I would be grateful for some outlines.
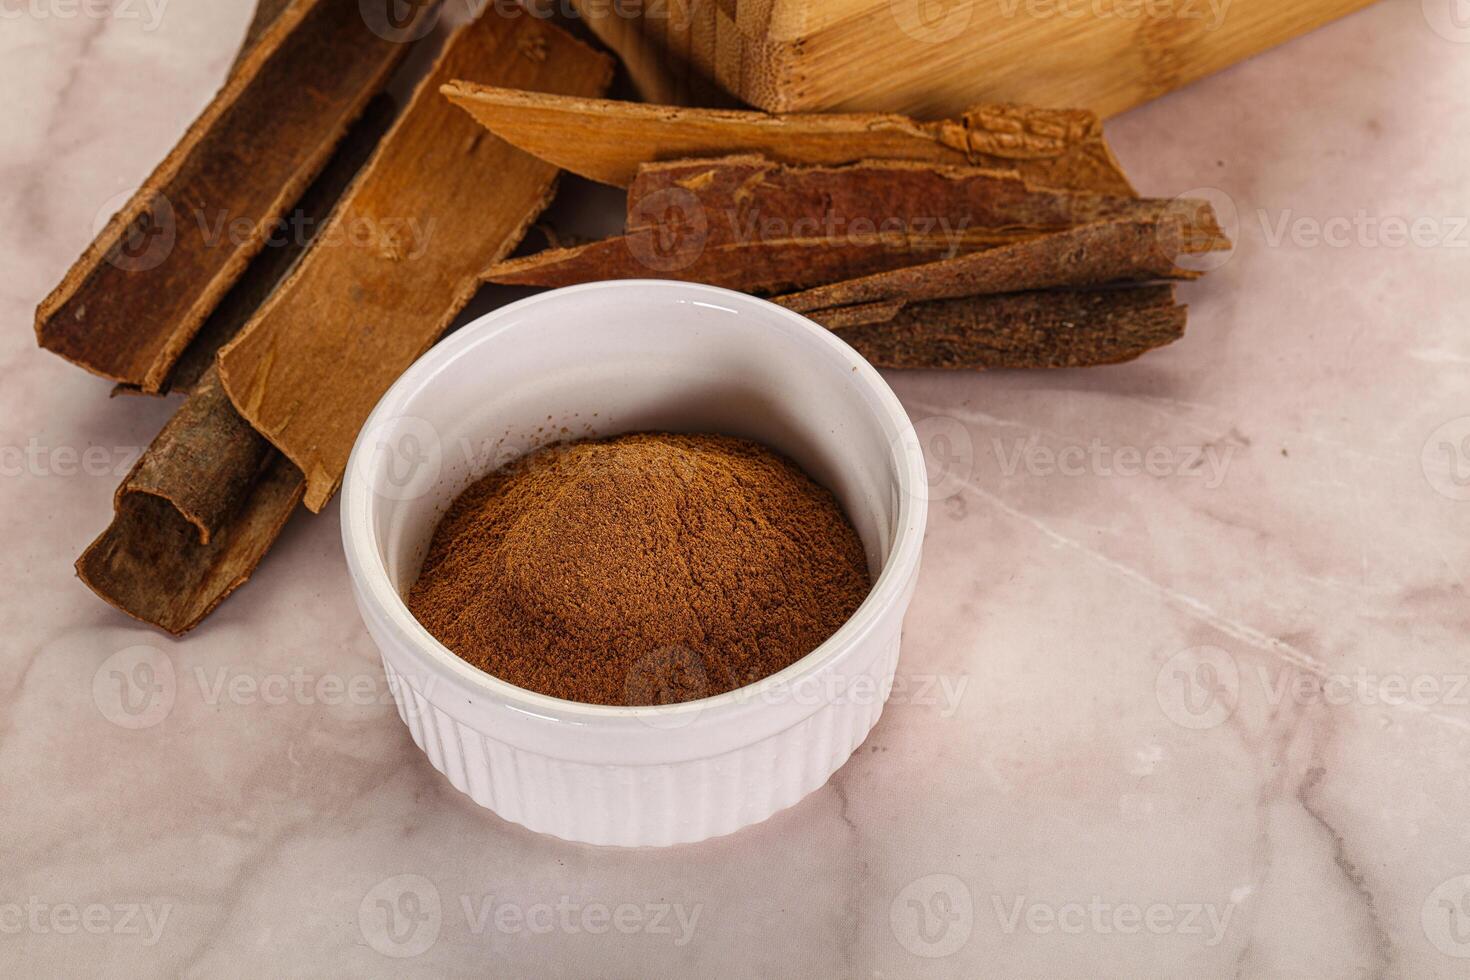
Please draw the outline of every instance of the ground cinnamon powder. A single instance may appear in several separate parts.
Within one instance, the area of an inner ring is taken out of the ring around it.
[[[570,700],[607,705],[666,704],[719,694],[779,671],[814,649],[852,615],[872,586],[861,542],[833,496],[785,458],[752,441],[720,435],[640,434],[560,444],[528,455],[473,484],[453,503],[436,530],[420,576],[407,598],[411,611],[430,632],[465,661],[520,687]]]

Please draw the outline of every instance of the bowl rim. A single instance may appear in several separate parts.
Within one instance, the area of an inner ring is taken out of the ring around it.
[[[370,602],[377,619],[418,656],[481,695],[539,720],[574,723],[673,720],[748,702],[792,686],[842,660],[877,623],[889,607],[904,600],[917,565],[927,521],[927,479],[922,449],[910,418],[893,390],[870,363],[831,331],[800,314],[759,297],[711,285],[671,280],[632,279],[599,281],[552,289],[500,306],[456,330],[416,360],[385,392],[361,427],[350,454],[342,487],[341,528],[348,568],[361,601]],[[366,435],[391,418],[413,416],[413,404],[424,397],[434,376],[452,362],[527,321],[525,314],[563,302],[572,295],[599,293],[629,293],[652,300],[656,293],[680,301],[766,316],[768,325],[805,335],[841,358],[886,432],[899,505],[893,543],[883,568],[860,607],[824,642],[782,670],[750,684],[712,696],[668,705],[642,706],[597,705],[560,698],[522,688],[468,663],[435,638],[413,615],[391,581],[379,548],[372,518],[377,496],[358,474]]]

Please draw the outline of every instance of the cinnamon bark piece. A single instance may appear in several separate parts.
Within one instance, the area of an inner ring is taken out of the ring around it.
[[[1229,244],[1208,201],[1197,199],[1150,199],[1086,191],[1066,191],[1030,184],[1014,169],[1002,170],[898,160],[866,160],[851,164],[802,166],[782,164],[757,154],[655,162],[642,164],[629,190],[626,223],[629,231],[654,223],[663,210],[703,211],[711,230],[732,238],[756,236],[768,225],[778,234],[792,227],[809,236],[841,237],[855,227],[898,228],[915,235],[979,231],[1023,237],[1108,219],[1160,220],[1168,216],[1187,223],[1190,234],[1185,244],[1188,251],[1225,250]]]
[[[607,58],[537,17],[500,15],[492,6],[476,21],[458,31],[338,208],[318,241],[240,335],[219,353],[220,374],[226,391],[241,414],[306,474],[306,506],[320,512],[340,484],[351,446],[363,421],[386,388],[446,330],[477,289],[479,272],[508,254],[550,199],[557,169],[490,135],[441,97],[438,89],[451,78],[467,78],[578,95],[595,95],[606,87],[613,67]]]
[[[886,161],[827,167],[787,166],[751,154],[724,158],[645,164],[629,190],[626,235],[576,248],[554,249],[501,263],[484,273],[487,280],[503,284],[559,286],[602,279],[653,277],[703,282],[754,292],[801,289],[986,248],[1102,219],[1129,218],[1148,221],[1188,217],[1185,251],[1227,248],[1228,244],[1207,202],[1156,200],[1031,188],[1013,172]]]
[[[169,374],[167,388],[190,393],[118,490],[112,522],[76,563],[79,577],[105,600],[134,617],[176,634],[188,631],[250,577],[300,501],[305,486],[302,474],[240,417],[220,385],[214,361],[218,348],[235,334],[296,261],[392,120],[392,100],[381,94],[375,97],[293,211],[284,239],[265,248],[214,311]]]
[[[301,473],[240,418],[220,386],[215,371],[209,371],[116,491],[114,520],[76,561],[78,576],[103,599],[132,616],[178,635],[190,630],[249,577],[300,500],[305,486]]]
[[[207,544],[236,513],[271,451],[271,445],[240,417],[220,385],[217,372],[212,368],[169,420],[117,492],[116,505],[128,493],[148,493],[169,501],[185,520],[196,527],[202,544]]]
[[[812,312],[807,314],[810,319],[834,331],[870,324],[889,323],[909,304],[903,300],[889,300],[831,308]]]
[[[842,164],[867,159],[905,160],[1014,170],[1037,186],[1130,195],[1133,190],[1104,139],[1098,116],[1087,110],[1054,110],[1012,105],[975,106],[958,119],[922,123],[901,115],[876,113],[775,115],[753,111],[688,108],[552,95],[457,80],[445,86],[444,93],[496,135],[538,157],[593,180],[627,188],[637,176],[638,166],[645,162],[752,152],[789,164]]]
[[[103,599],[133,617],[177,635],[191,630],[241,584],[247,581],[301,499],[303,483],[299,470],[275,453],[270,466],[252,488],[243,509],[246,518],[232,524],[209,544],[200,543],[195,529],[164,499],[147,494],[127,494],[110,526],[77,561],[78,576]]]
[[[291,0],[257,0],[252,20],[248,26],[235,60],[232,65],[231,72],[237,71],[248,55],[269,28],[290,5]]]
[[[270,242],[216,308],[174,366],[163,388],[191,392],[116,492],[114,520],[75,563],[79,577],[106,601],[136,618],[178,635],[190,630],[251,575],[299,502],[305,485],[301,473],[240,418],[220,386],[213,364],[218,347],[232,336],[292,266],[392,120],[392,100],[381,93],[373,98],[294,209],[282,243]],[[287,6],[286,0],[261,0],[233,70],[237,70],[259,38]]]
[[[498,263],[484,272],[484,280],[498,284],[554,287],[607,279],[652,278],[698,282],[759,294],[771,294],[903,267],[999,244],[995,237],[983,241],[972,235],[957,240],[942,236],[868,235],[847,240],[805,238],[709,243],[697,237],[683,238],[666,230],[646,228],[631,234],[571,248],[553,249]]]
[[[1032,292],[931,301],[905,305],[886,321],[834,330],[837,334],[877,367],[899,369],[1067,368],[1122,363],[1179,339],[1184,333],[1188,308],[1175,303],[1172,285],[1096,290]],[[819,320],[835,328],[841,320]]]
[[[40,345],[102,376],[152,392],[159,390],[175,360],[262,244],[276,219],[299,197],[373,93],[380,89],[407,47],[370,31],[355,0],[300,0],[280,13],[244,56],[234,73],[177,145],[107,225],[37,311],[36,330]]]
[[[1157,221],[1115,220],[1099,222],[976,253],[857,278],[776,298],[778,303],[799,312],[810,313],[846,306],[898,300],[917,301],[1036,290],[1049,288],[1090,286],[1119,281],[1198,278],[1199,273],[1179,268],[1174,260],[1183,250],[1186,226],[1175,218]]]
[[[319,233],[335,205],[375,149],[395,116],[393,100],[382,92],[373,98],[340,144],[330,161],[286,216],[274,228],[265,245],[211,313],[175,363],[158,391],[146,393],[162,395],[174,391],[191,392],[214,363],[219,349],[242,329],[269,295],[282,282]],[[145,393],[135,386],[118,385],[114,393]]]

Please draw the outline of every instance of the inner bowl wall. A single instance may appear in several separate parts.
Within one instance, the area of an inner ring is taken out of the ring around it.
[[[889,555],[897,529],[899,501],[890,443],[898,434],[884,431],[840,354],[801,330],[773,334],[751,311],[695,300],[655,303],[634,291],[581,303],[576,292],[560,294],[555,317],[529,307],[476,338],[474,345],[496,348],[493,361],[470,349],[420,382],[433,397],[409,398],[399,415],[375,422],[379,452],[365,458],[380,491],[372,519],[379,550],[394,588],[403,595],[415,580],[437,522],[456,495],[479,477],[519,455],[554,442],[646,430],[723,433],[754,439],[787,455],[837,497],[862,540],[875,580]]]

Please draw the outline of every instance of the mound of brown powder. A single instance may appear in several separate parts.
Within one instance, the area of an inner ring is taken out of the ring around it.
[[[436,529],[425,564],[407,599],[410,610],[431,633],[465,661],[520,687],[570,700],[609,705],[666,704],[719,694],[777,672],[813,650],[850,617],[871,589],[862,543],[834,498],[787,459],[752,441],[717,435],[679,435],[654,433],[569,443],[543,449],[485,477],[459,496]]]

